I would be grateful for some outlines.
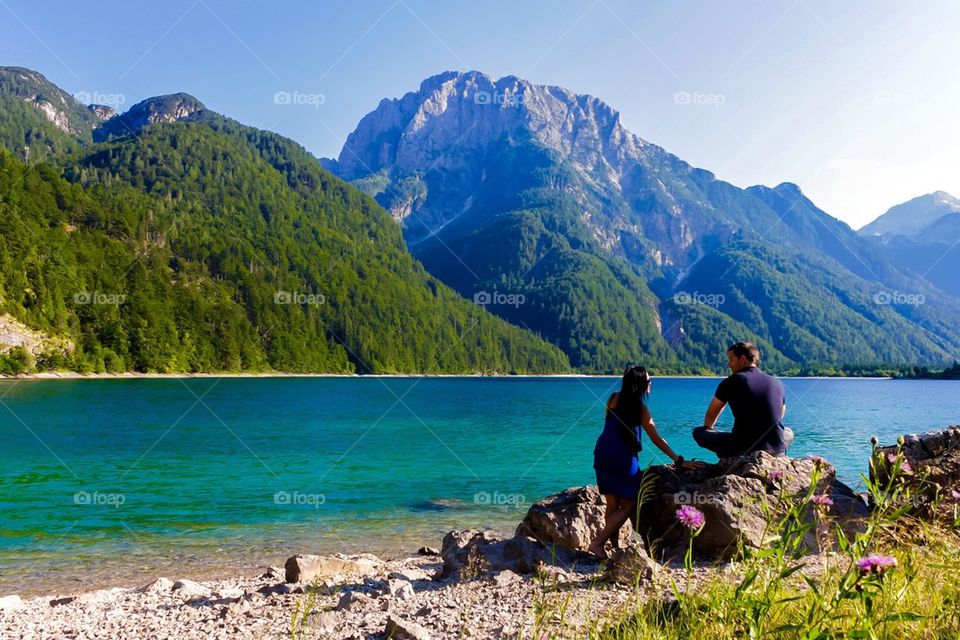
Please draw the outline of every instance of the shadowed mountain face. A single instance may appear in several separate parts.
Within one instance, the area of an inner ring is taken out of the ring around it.
[[[893,263],[900,265],[956,297],[960,297],[960,280],[957,276],[960,271],[960,201],[947,193],[939,191],[909,200],[893,207],[874,221],[859,230],[859,234],[872,243],[878,251]]]
[[[523,304],[488,304],[488,308],[514,323],[531,328],[564,349],[576,367],[613,371],[632,359],[670,360],[696,367],[722,363],[724,341],[751,335],[766,345],[769,359],[799,363],[947,361],[959,350],[959,303],[892,263],[845,224],[821,211],[793,184],[740,189],[634,135],[621,125],[618,113],[598,99],[555,87],[539,86],[511,76],[496,81],[480,72],[447,72],[423,81],[419,89],[394,100],[385,99],[351,132],[338,159],[326,165],[374,197],[402,224],[407,245],[432,273],[469,298],[488,292],[523,295]],[[924,297],[924,305],[886,304],[884,293],[912,291]]]

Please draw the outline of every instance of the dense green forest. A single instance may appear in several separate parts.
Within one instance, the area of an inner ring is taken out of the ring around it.
[[[197,123],[158,124],[141,135],[62,157],[60,166],[26,166],[5,152],[0,159],[0,295],[4,311],[34,328],[72,341],[74,349],[40,354],[35,366],[86,371],[256,371],[261,370],[347,372],[540,372],[568,370],[566,358],[554,347],[464,301],[427,274],[405,251],[398,230],[373,201],[303,159],[308,156],[273,135],[234,126],[228,134]],[[283,164],[282,171],[263,158]]]

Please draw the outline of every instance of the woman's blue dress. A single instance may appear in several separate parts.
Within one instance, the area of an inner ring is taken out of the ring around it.
[[[639,420],[622,420],[615,409],[606,412],[603,430],[598,439],[594,451],[594,465],[600,494],[611,494],[631,500],[637,500],[641,478],[638,455],[631,452],[627,444],[629,435],[628,428],[636,436],[636,443],[640,443],[640,429]]]

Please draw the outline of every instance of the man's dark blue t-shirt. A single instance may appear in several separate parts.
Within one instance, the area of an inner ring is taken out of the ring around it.
[[[718,385],[715,397],[729,405],[734,416],[733,437],[744,451],[763,450],[772,453],[780,453],[785,449],[784,436],[784,428],[781,422],[785,397],[784,387],[779,380],[763,372],[758,367],[749,367],[742,371],[732,374]]]

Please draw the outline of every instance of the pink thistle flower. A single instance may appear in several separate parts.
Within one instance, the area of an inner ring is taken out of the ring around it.
[[[784,478],[784,474],[783,470],[779,469],[774,469],[769,472],[769,478],[776,482],[780,481]]]
[[[952,489],[950,493],[952,499],[956,501],[960,501],[960,491],[955,490],[957,489]]]
[[[812,461],[818,465],[822,465],[827,464],[827,460],[823,457],[815,454],[809,454],[805,456],[805,459]]]
[[[829,507],[834,504],[833,500],[829,496],[824,494],[819,494],[821,495],[816,495],[811,498],[811,502],[815,505],[819,507]]]
[[[679,522],[691,530],[697,530],[704,526],[705,522],[705,517],[703,513],[694,507],[685,504],[676,511],[676,517]]]
[[[911,466],[907,460],[904,460],[901,464],[900,468],[903,473],[905,473],[909,474],[913,473],[913,470]]]
[[[875,554],[871,554],[857,561],[857,564],[862,574],[875,574],[879,575],[888,569],[897,566],[897,562],[896,558],[889,556],[883,556]]]
[[[896,462],[897,456],[896,454],[892,453],[888,453],[886,457],[887,457],[888,462],[892,464],[892,463]]]

